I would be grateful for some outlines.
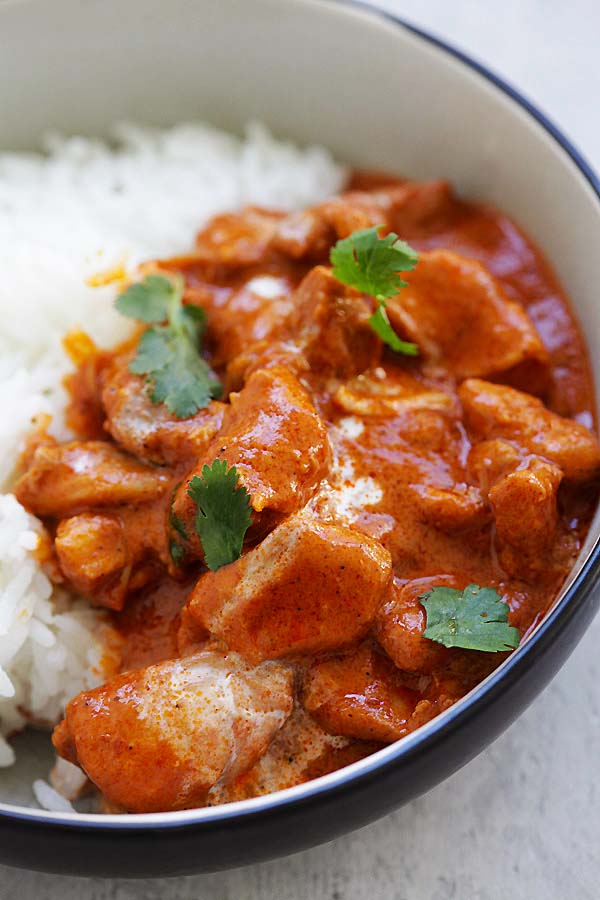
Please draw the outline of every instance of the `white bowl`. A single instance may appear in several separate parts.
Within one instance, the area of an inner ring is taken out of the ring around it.
[[[365,167],[383,167],[418,178],[448,178],[464,196],[497,204],[525,228],[555,265],[573,303],[592,351],[600,347],[600,201],[598,183],[590,169],[564,137],[518,94],[463,55],[383,14],[327,0],[57,0],[9,0],[0,4],[0,149],[35,149],[44,130],[104,136],[113,122],[127,118],[161,126],[196,117],[238,131],[250,119],[261,119],[278,135],[327,145],[339,159]],[[278,794],[212,809],[141,816],[75,816],[28,810],[0,803],[0,860],[20,865],[81,873],[145,875],[200,871],[251,861],[317,843],[383,814],[454,771],[506,727],[551,677],[575,644],[594,611],[599,566],[597,517],[568,588],[535,634],[485,682],[447,712],[411,736],[343,770]],[[600,354],[592,352],[592,362],[597,380]]]

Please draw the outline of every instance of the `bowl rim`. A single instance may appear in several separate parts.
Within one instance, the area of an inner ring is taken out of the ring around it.
[[[523,644],[492,673],[457,703],[417,730],[392,744],[348,766],[294,787],[257,797],[218,806],[164,813],[128,814],[100,814],[51,812],[0,802],[0,821],[61,829],[96,832],[143,832],[149,829],[169,830],[239,821],[270,813],[277,808],[301,805],[322,795],[343,791],[350,783],[357,784],[418,754],[424,745],[431,747],[465,723],[527,673],[537,657],[549,648],[587,600],[594,583],[600,576],[600,534],[595,541],[579,571],[562,596]],[[462,64],[498,90],[535,120],[569,158],[595,194],[600,215],[600,179],[590,164],[564,132],[535,104],[495,71],[448,41],[377,5],[357,0],[327,0],[342,11],[355,10],[403,30],[439,49]],[[295,0],[306,5],[316,5],[314,0]]]

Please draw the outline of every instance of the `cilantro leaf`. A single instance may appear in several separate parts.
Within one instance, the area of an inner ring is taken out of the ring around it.
[[[418,254],[393,232],[381,238],[378,233],[381,226],[354,231],[348,238],[339,240],[332,249],[330,255],[334,276],[343,283],[354,287],[363,293],[384,299],[394,296],[403,287],[407,286],[398,273],[402,271],[412,271],[418,262]]]
[[[173,504],[176,491],[180,483],[178,483],[173,493],[169,515],[169,524],[178,535],[186,541],[188,542],[189,538],[185,524],[173,511]]]
[[[227,470],[227,461],[215,459],[211,467],[204,465],[201,477],[195,475],[190,482],[187,493],[197,506],[195,527],[203,548],[206,565],[214,571],[234,561],[240,557],[245,534],[251,522],[250,496],[244,486],[238,484],[239,478],[235,465]]]
[[[205,360],[198,355],[195,342],[189,339],[182,339],[182,335],[170,326],[152,328],[145,332],[139,343],[139,352],[129,369],[137,374],[145,374],[149,376],[151,400],[155,403],[164,402],[169,410],[180,418],[187,418],[210,403],[211,398],[218,393],[219,383],[212,375],[210,368]]]
[[[156,275],[148,275],[142,282],[134,283],[118,296],[115,304],[118,311],[125,316],[148,323],[160,323],[166,321],[169,303],[174,292],[177,289],[173,281],[165,277]]]
[[[211,399],[220,395],[221,386],[199,351],[205,326],[205,312],[198,307],[182,305],[183,283],[181,278],[171,280],[162,276],[150,275],[138,284],[132,285],[117,298],[116,307],[122,314],[153,324],[140,337],[135,357],[128,366],[132,373],[146,376],[149,395],[153,403],[164,403],[170,411],[179,418],[188,418],[209,404]]]
[[[423,633],[424,637],[442,644],[447,647],[457,647],[488,652],[501,652],[514,649],[519,645],[519,633],[517,629],[508,625],[509,606],[502,601],[500,596],[493,588],[470,583],[463,591],[439,585],[420,597],[427,614],[427,627]]]
[[[178,543],[172,539],[169,543],[169,549],[171,558],[173,562],[176,566],[180,566],[183,561],[185,557],[186,553],[185,549]]]
[[[385,343],[397,352],[414,356],[418,355],[418,345],[400,339],[393,330],[386,312],[386,300],[398,293],[401,288],[407,286],[398,273],[413,270],[418,262],[418,253],[392,232],[381,238],[378,233],[381,226],[354,231],[349,237],[339,240],[329,253],[334,277],[341,282],[375,298],[377,302],[377,309],[369,321],[373,329]]]
[[[180,486],[180,481],[173,490],[169,510],[169,526],[184,542],[188,542],[189,538],[185,524],[174,512],[173,507],[177,491]],[[169,544],[170,556],[176,566],[180,566],[185,558],[186,554],[186,548],[174,537],[170,537]]]
[[[369,318],[369,323],[373,329],[383,341],[395,351],[410,356],[417,356],[419,351],[417,345],[413,343],[404,341],[395,333],[390,323],[384,303],[378,303],[377,311]]]

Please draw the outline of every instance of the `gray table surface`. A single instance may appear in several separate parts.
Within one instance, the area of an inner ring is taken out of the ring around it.
[[[0,867],[0,900],[189,900],[391,900],[598,900],[600,896],[600,653],[600,622],[598,618],[574,654],[548,689],[509,731],[465,768],[424,797],[375,824],[324,847],[278,861],[212,876],[144,882],[68,879]],[[382,0],[382,5],[446,37],[484,61],[518,85],[560,124],[598,168],[600,164],[600,118],[598,114],[600,15],[600,0],[409,0]]]

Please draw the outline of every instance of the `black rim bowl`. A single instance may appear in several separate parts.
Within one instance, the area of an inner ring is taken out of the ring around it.
[[[566,593],[529,639],[504,664],[466,698],[414,734],[352,766],[299,787],[245,802],[204,810],[153,816],[77,818],[0,805],[0,863],[50,872],[102,876],[147,877],[209,872],[260,861],[309,848],[373,821],[433,787],[469,761],[508,727],[551,679],[575,647],[600,606],[600,538]],[[600,199],[600,182],[593,170],[562,132],[526,98],[491,71],[451,45],[390,14],[356,3],[359,7],[419,36],[457,59],[501,90],[537,121],[570,158]]]

